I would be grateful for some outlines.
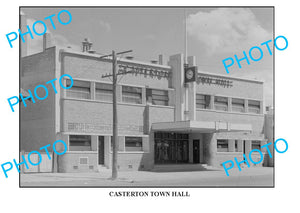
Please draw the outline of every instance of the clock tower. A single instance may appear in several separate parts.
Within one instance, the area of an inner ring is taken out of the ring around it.
[[[170,56],[169,65],[172,69],[172,79],[170,83],[170,87],[174,88],[175,92],[175,96],[173,97],[174,101],[175,109],[175,121],[196,120],[196,88],[197,70],[195,57],[191,56],[187,57],[188,66],[186,68],[185,65],[183,54],[179,54]]]

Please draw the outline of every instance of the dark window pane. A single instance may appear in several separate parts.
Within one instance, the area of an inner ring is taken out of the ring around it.
[[[69,138],[69,143],[70,151],[90,151],[91,149],[91,136],[89,135],[70,135]]]
[[[256,149],[260,150],[261,148],[261,142],[259,141],[252,141],[252,149]]]
[[[125,137],[125,151],[141,151],[143,150],[142,145],[142,137]]]
[[[226,152],[230,151],[228,149],[228,140],[217,140],[217,152]]]

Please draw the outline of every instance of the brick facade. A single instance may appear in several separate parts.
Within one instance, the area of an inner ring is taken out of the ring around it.
[[[231,160],[235,157],[241,158],[243,153],[249,153],[251,146],[251,141],[261,141],[261,145],[265,144],[263,105],[263,86],[262,82],[204,73],[198,75],[214,78],[219,78],[232,81],[232,87],[223,87],[219,85],[212,85],[201,83],[192,83],[187,87],[183,81],[183,56],[179,54],[170,57],[169,66],[124,60],[118,63],[128,66],[132,65],[170,73],[170,78],[161,78],[139,74],[130,74],[123,76],[118,85],[117,92],[119,131],[119,142],[118,165],[120,170],[151,170],[155,165],[155,146],[154,131],[151,126],[155,123],[168,122],[178,122],[186,120],[191,120],[205,122],[222,122],[228,125],[227,131],[220,131],[213,129],[206,132],[200,129],[196,131],[170,129],[170,132],[180,132],[189,134],[188,145],[188,163],[193,163],[193,140],[200,140],[200,163],[216,166],[227,160]],[[57,159],[57,172],[94,172],[98,170],[101,155],[103,155],[102,167],[111,168],[112,107],[112,101],[96,99],[96,85],[102,83],[112,84],[109,78],[102,78],[103,74],[111,73],[111,60],[100,60],[98,54],[78,53],[67,50],[61,50],[54,48],[48,48],[44,52],[22,58],[21,88],[33,90],[36,85],[41,84],[65,74],[71,75],[74,80],[87,82],[91,96],[87,99],[69,97],[66,90],[57,87],[58,94],[54,94],[53,89],[49,88],[49,95],[47,99],[21,108],[21,150],[30,151],[60,139],[64,140],[68,145],[68,152]],[[195,97],[199,93],[209,95],[212,101],[214,96],[223,96],[228,98],[228,111],[217,111],[211,103],[210,109],[197,109]],[[168,91],[168,106],[155,105],[148,102],[146,92],[149,88]],[[137,104],[124,102],[122,98],[122,89],[125,86],[141,88],[141,103]],[[90,145],[83,150],[70,151],[70,139],[72,135],[86,136],[90,137]],[[142,139],[141,151],[128,151],[125,144],[126,137],[138,137]],[[232,98],[243,99],[245,104],[245,112],[233,112],[231,104]],[[248,100],[260,101],[260,112],[255,114],[248,111]],[[217,152],[217,143],[219,139],[228,140],[228,152]],[[251,131],[233,131],[229,128],[238,124],[246,124],[251,126]],[[239,144],[236,151],[234,145],[236,139]],[[190,63],[195,64],[194,58],[190,58]],[[254,160],[260,156],[253,155]],[[105,143],[102,147],[100,143]],[[247,148],[242,146],[246,144]]]

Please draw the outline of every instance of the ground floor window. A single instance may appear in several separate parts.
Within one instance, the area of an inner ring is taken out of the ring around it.
[[[188,163],[189,150],[188,145],[188,134],[173,133],[163,132],[156,132],[155,135],[155,163],[158,164]]]
[[[89,135],[70,135],[69,138],[69,150],[72,151],[91,151],[91,136]]]
[[[142,141],[142,137],[125,137],[125,151],[143,151]]]
[[[228,146],[228,140],[220,139],[218,139],[217,142],[217,152],[227,152],[229,151]]]
[[[255,149],[261,150],[259,149],[261,149],[261,145],[260,141],[255,140],[251,142],[252,146],[252,150]]]

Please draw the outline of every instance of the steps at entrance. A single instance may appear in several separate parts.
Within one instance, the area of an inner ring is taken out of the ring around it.
[[[205,171],[214,170],[218,170],[218,168],[215,168],[206,164],[165,164],[163,165],[154,165],[154,167],[152,170],[152,172],[176,172],[193,171]]]

